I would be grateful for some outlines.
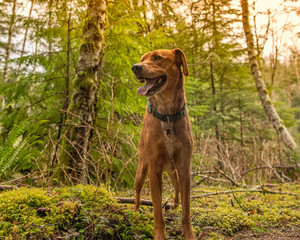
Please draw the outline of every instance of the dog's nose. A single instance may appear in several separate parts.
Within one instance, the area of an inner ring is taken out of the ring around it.
[[[132,67],[132,71],[135,73],[140,72],[142,69],[142,65],[140,64],[134,64]]]

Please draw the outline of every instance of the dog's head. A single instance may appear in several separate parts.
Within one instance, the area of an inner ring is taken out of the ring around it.
[[[184,76],[188,76],[188,70],[187,63],[185,55],[181,49],[177,48],[173,50],[156,50],[149,52],[142,56],[141,62],[133,65],[132,69],[137,79],[139,79],[141,83],[145,83],[146,84],[138,89],[138,94],[146,97],[152,96],[169,88],[173,87],[180,77],[181,73],[181,68],[182,66]]]

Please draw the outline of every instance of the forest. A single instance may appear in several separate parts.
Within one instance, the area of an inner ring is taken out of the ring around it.
[[[122,196],[133,197],[134,180],[138,165],[138,146],[147,99],[136,93],[141,84],[132,73],[131,66],[140,61],[142,55],[156,49],[182,49],[187,59],[189,75],[185,80],[186,100],[192,127],[194,144],[191,169],[192,181],[192,222],[196,239],[258,239],[265,230],[272,232],[265,239],[297,239],[300,235],[299,181],[300,177],[300,41],[300,3],[296,0],[264,1],[260,0],[71,0],[2,0],[0,4],[0,109],[0,239],[153,239],[153,218],[149,206],[144,206],[140,212],[132,212],[132,205],[117,202]],[[178,210],[165,209],[168,239],[181,239]],[[171,181],[164,175],[165,206],[172,197]],[[149,185],[146,181],[143,198],[150,199]],[[247,235],[251,229],[260,236]],[[277,231],[280,225],[284,238]]]

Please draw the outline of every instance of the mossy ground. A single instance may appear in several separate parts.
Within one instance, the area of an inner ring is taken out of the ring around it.
[[[294,231],[295,227],[300,225],[300,185],[281,185],[268,190],[273,191],[295,193],[297,196],[282,194],[259,193],[247,192],[215,195],[215,196],[194,199],[192,202],[193,221],[197,234],[206,234],[202,239],[228,239],[236,237],[240,232],[267,233],[273,229],[283,228],[288,231]],[[229,189],[212,188],[204,189],[203,187],[194,189],[193,195],[199,195],[197,191],[221,192]]]
[[[131,211],[131,209],[118,204],[111,194],[103,187],[99,187],[78,185],[74,187],[68,187],[50,190],[38,188],[23,188],[7,191],[0,193],[0,239],[103,239],[145,239],[152,237],[153,227],[153,222],[152,215],[148,213],[143,214]]]
[[[138,239],[153,239],[153,223],[152,208],[142,206],[139,212],[134,212],[131,205],[119,204],[105,187],[101,187],[77,185],[78,186],[53,189],[31,188],[22,188],[0,192],[0,239]],[[294,193],[299,195],[295,196],[283,194],[267,194],[247,192],[228,194],[223,194],[192,199],[192,222],[195,235],[199,239],[269,239],[265,236],[272,236],[272,239],[286,239],[276,237],[293,232],[299,231],[300,221],[300,185],[281,185],[272,190]],[[173,210],[164,211],[166,222],[166,228],[168,239],[182,239],[181,232],[181,208]],[[193,189],[193,196],[210,192],[221,192],[229,189],[218,187],[210,187],[202,186]],[[164,201],[172,198],[172,187],[164,190]],[[151,199],[147,193],[143,198]],[[124,195],[117,192],[118,197]]]

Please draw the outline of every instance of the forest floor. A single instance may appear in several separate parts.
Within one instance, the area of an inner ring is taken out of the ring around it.
[[[109,239],[116,240],[153,239],[153,210],[151,206],[141,206],[140,211],[134,212],[132,204],[119,203],[117,197],[133,198],[133,189],[123,192],[116,192],[109,190],[104,186],[79,185],[70,187],[50,188],[19,187],[12,190],[5,190],[0,192],[0,239],[77,239]],[[255,186],[245,188],[241,187],[237,188],[232,187],[199,185],[192,188],[191,213],[193,229],[196,239],[212,240],[243,239],[270,239],[275,240],[300,239],[300,184],[290,184]],[[183,239],[181,233],[181,208],[173,209],[164,209],[167,239]],[[163,200],[165,204],[172,204],[173,189],[169,181],[164,184]],[[151,200],[148,184],[147,182],[143,192],[143,199]]]
[[[270,239],[275,240],[300,239],[300,184],[267,184],[264,186],[255,186],[244,188],[239,188],[201,185],[192,188],[191,211],[193,228],[197,239],[211,240],[228,239],[232,239],[236,240],[241,239],[249,240],[256,239]],[[171,210],[164,211],[168,239],[179,239],[181,223],[181,211]],[[165,203],[172,202],[173,189],[169,183],[164,190],[164,199]],[[150,194],[146,191],[145,195],[150,199]]]
[[[300,185],[270,185],[266,187],[258,186],[246,189],[236,188],[232,189],[216,187],[207,187],[194,188],[193,196],[199,195],[199,198],[192,199],[192,205],[194,210],[198,204],[203,211],[210,211],[210,213],[204,213],[214,220],[202,221],[206,218],[200,218],[201,232],[199,239],[251,239],[279,240],[294,239],[300,239]],[[196,212],[195,222],[197,225],[198,214],[202,214],[199,208]],[[217,195],[207,196],[207,192],[221,193]],[[195,194],[198,190],[202,194]]]

